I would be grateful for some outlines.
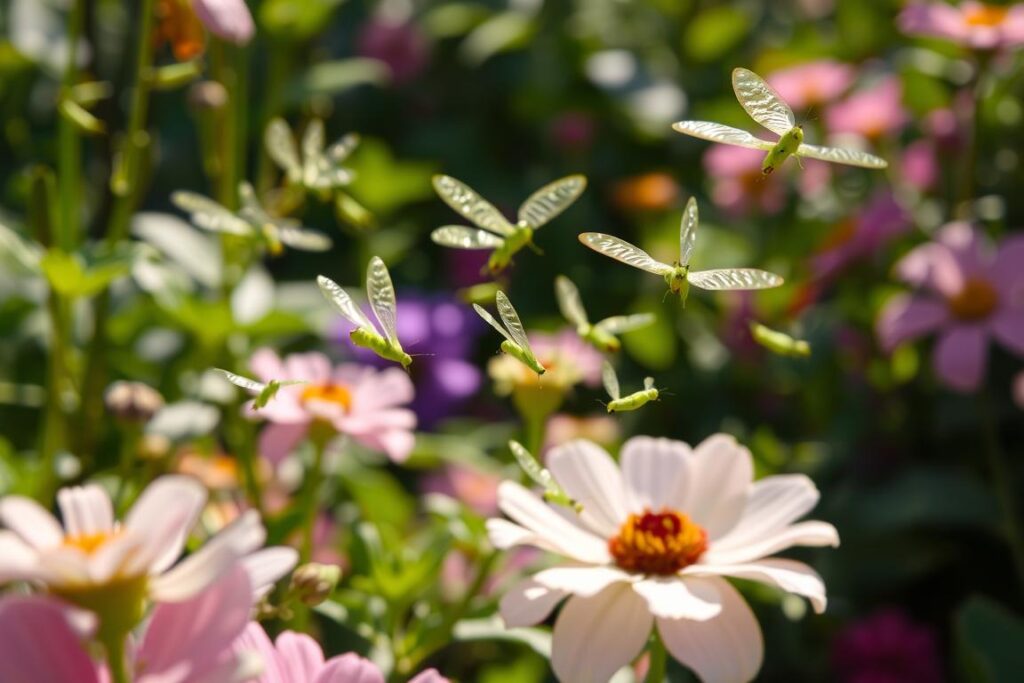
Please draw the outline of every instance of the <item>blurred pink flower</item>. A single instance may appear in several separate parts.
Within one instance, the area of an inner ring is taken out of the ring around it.
[[[780,211],[785,203],[785,188],[783,182],[776,175],[766,176],[760,171],[765,152],[728,145],[714,145],[709,148],[703,158],[705,170],[713,179],[711,193],[712,201],[733,217],[745,215],[753,211],[771,214]]]
[[[409,376],[399,368],[378,369],[356,364],[344,364],[334,367],[326,355],[316,352],[292,354],[282,359],[272,350],[265,348],[256,351],[250,360],[251,369],[264,383],[273,380],[304,380],[306,384],[286,386],[263,408],[257,411],[247,408],[249,415],[267,419],[271,424],[262,431],[260,438],[260,454],[274,462],[280,461],[298,446],[315,423],[326,425],[339,433],[347,435],[369,448],[386,453],[393,461],[400,462],[407,458],[414,445],[415,414],[404,406],[413,399],[414,389]]]
[[[494,381],[497,393],[506,395],[519,388],[532,388],[553,389],[564,392],[580,383],[594,388],[600,383],[603,356],[578,336],[574,329],[566,328],[557,333],[534,333],[529,335],[529,340],[535,356],[548,371],[540,377],[521,362],[504,353],[491,359],[488,364],[488,373]]]
[[[933,354],[933,364],[940,379],[954,389],[970,393],[980,386],[985,374],[989,339],[993,338],[1016,354],[1024,356],[1024,295],[1024,236],[1008,237],[994,253],[982,234],[966,223],[952,223],[941,229],[933,242],[918,246],[901,259],[895,268],[900,279],[920,289],[915,293],[895,296],[882,310],[877,326],[877,333],[883,348],[890,350],[905,342],[932,333],[939,335]]]
[[[576,111],[568,111],[557,116],[549,125],[549,133],[555,145],[563,151],[578,151],[590,147],[594,139],[596,131],[596,123],[593,117],[588,113]]]
[[[479,468],[455,463],[448,463],[441,469],[430,474],[423,479],[422,488],[425,493],[439,493],[457,499],[482,516],[489,516],[497,513],[497,488],[501,481],[501,477],[494,473],[485,471]]]
[[[991,50],[1024,46],[1024,4],[1002,5],[992,5],[968,0],[954,6],[941,2],[913,2],[902,11],[898,19],[899,28],[906,34],[944,38],[973,49]]]
[[[844,100],[829,107],[826,111],[825,120],[830,133],[853,133],[872,140],[876,140],[899,131],[908,122],[909,116],[902,104],[902,86],[898,77],[890,75],[880,79],[872,86],[854,93]]]
[[[796,109],[802,109],[827,103],[842,95],[854,81],[856,74],[854,66],[833,60],[823,59],[793,66],[770,73],[767,78],[768,82],[790,106]]]
[[[241,45],[247,44],[253,37],[255,30],[253,19],[247,6],[245,0],[193,0],[193,8],[197,16],[209,32],[225,40]]]
[[[1024,371],[1017,373],[1012,384],[1012,398],[1017,407],[1024,410]]]
[[[833,645],[833,666],[841,683],[895,683],[912,681],[916,683],[940,683],[945,679],[942,672],[940,654],[935,633],[929,627],[915,623],[903,612],[897,609],[885,609],[853,623],[838,635]]]
[[[604,447],[610,447],[619,441],[621,434],[619,423],[615,418],[605,414],[579,417],[567,414],[555,414],[548,420],[542,452],[572,440],[580,438],[590,440]]]
[[[360,56],[379,60],[389,67],[394,84],[402,84],[412,81],[425,69],[429,61],[430,50],[426,37],[414,23],[378,17],[370,20],[362,26],[356,39],[356,51]]]
[[[879,191],[859,213],[841,222],[826,238],[824,243],[812,260],[811,267],[818,278],[829,279],[855,262],[873,256],[890,240],[910,230],[910,216],[888,191]]]
[[[920,192],[926,191],[934,186],[939,176],[939,166],[934,142],[923,138],[914,142],[904,148],[902,156],[900,160],[901,176],[910,186]]]
[[[235,649],[241,651],[252,651],[259,654],[264,666],[262,675],[252,680],[256,683],[385,683],[385,676],[374,663],[354,653],[348,653],[325,660],[321,646],[308,635],[291,631],[282,632],[273,643],[259,624],[251,621],[235,642]],[[446,683],[447,679],[433,669],[429,669],[410,679],[409,683]]]

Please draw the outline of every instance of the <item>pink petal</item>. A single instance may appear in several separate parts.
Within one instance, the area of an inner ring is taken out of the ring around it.
[[[379,668],[368,660],[352,653],[331,658],[326,665],[311,683],[385,683],[385,679]]]
[[[259,380],[265,383],[275,379],[279,380],[285,378],[283,364],[280,358],[276,352],[269,348],[260,348],[253,353],[249,361],[249,367]]]
[[[56,547],[63,543],[64,533],[60,524],[49,512],[33,500],[21,496],[11,495],[0,498],[0,522],[23,539],[27,543],[33,547],[41,550]]]
[[[903,343],[932,332],[947,323],[949,316],[948,308],[942,301],[909,294],[902,294],[894,297],[887,302],[879,317],[876,328],[880,344],[886,351],[890,352]]]
[[[963,392],[973,392],[982,384],[987,364],[987,334],[984,328],[979,325],[962,325],[951,328],[940,337],[933,351],[933,363],[936,371],[942,381],[954,389]]]
[[[255,551],[241,559],[241,564],[248,574],[253,591],[253,603],[258,602],[273,586],[278,580],[294,568],[298,561],[298,552],[293,548],[282,546],[276,546]]]
[[[193,0],[193,7],[196,15],[209,31],[220,38],[239,44],[247,44],[254,35],[255,29],[253,19],[244,0]]]
[[[39,559],[35,550],[30,547],[16,533],[6,530],[0,530],[0,584],[15,580],[35,578]]]
[[[232,649],[237,655],[254,653],[262,661],[262,673],[255,683],[294,683],[286,678],[282,670],[277,651],[261,625],[256,622],[249,622],[243,631],[232,643]]]
[[[434,669],[428,669],[410,679],[408,683],[450,683],[449,680]]]
[[[157,479],[146,488],[127,515],[125,521],[125,527],[146,540],[146,549],[140,552],[139,563],[145,562],[154,573],[159,573],[171,565],[180,556],[189,533],[195,524],[208,496],[205,489],[195,478],[182,475],[164,475]],[[133,570],[142,571],[142,566],[134,566]]]
[[[0,600],[0,679],[6,683],[99,683],[96,666],[83,648],[80,636],[70,625],[66,606],[54,599],[39,597],[11,597]]]
[[[330,383],[332,372],[332,366],[326,355],[318,352],[289,354],[284,360],[286,379],[301,380],[320,385]]]
[[[954,296],[962,289],[967,276],[957,257],[947,245],[936,242],[930,242],[914,248],[896,263],[895,268],[898,277],[909,284],[930,289],[945,297]]]
[[[1003,345],[1017,354],[1024,357],[1024,310],[1015,310],[1011,309],[1000,312],[991,320],[990,327],[993,336]]]
[[[279,663],[286,681],[293,681],[297,683],[302,683],[313,680],[324,667],[325,660],[319,644],[308,635],[286,630],[278,636],[275,642]]]
[[[268,424],[262,431],[259,438],[259,451],[262,456],[275,464],[280,462],[293,452],[306,436],[309,428],[309,422],[301,423],[276,423]]]
[[[991,277],[1003,294],[1018,300],[1024,283],[1024,269],[1020,268],[1024,260],[1024,236],[1017,235],[1006,238],[1001,244],[990,271]]]

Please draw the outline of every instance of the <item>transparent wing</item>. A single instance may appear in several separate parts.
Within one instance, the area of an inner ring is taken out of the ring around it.
[[[687,278],[690,283],[700,288],[708,290],[749,290],[770,288],[780,286],[784,281],[781,276],[760,269],[740,268],[728,268],[689,272]]]
[[[504,245],[505,240],[497,235],[479,229],[462,226],[448,225],[435,229],[431,234],[432,241],[442,246],[463,249],[496,249]]]
[[[617,400],[621,398],[620,387],[618,379],[614,369],[608,361],[604,361],[602,368],[602,379],[605,390],[613,400]]]
[[[358,327],[376,332],[374,326],[345,290],[332,280],[322,275],[317,278],[318,286],[323,294],[341,313],[345,318]]]
[[[244,236],[251,236],[253,231],[249,223],[215,201],[197,193],[182,191],[177,191],[171,194],[171,202],[179,208],[189,213],[191,222],[197,226],[207,230]]]
[[[277,224],[278,236],[281,242],[290,247],[304,251],[321,252],[330,250],[333,244],[332,240],[327,236],[319,232],[297,226],[284,224]]]
[[[573,203],[586,188],[586,177],[578,174],[562,178],[546,185],[532,194],[520,207],[518,213],[518,219],[525,222],[533,228],[537,229],[548,222],[561,213]]]
[[[880,157],[861,151],[842,148],[827,147],[805,144],[801,144],[796,151],[797,156],[817,159],[837,163],[873,169],[883,169],[888,167],[888,162]]]
[[[387,338],[392,341],[397,341],[396,312],[396,299],[394,287],[389,273],[386,266],[380,257],[374,255],[369,262],[366,285],[367,294],[372,308]]]
[[[515,229],[496,208],[459,180],[446,175],[434,175],[433,180],[433,185],[437,193],[449,206],[479,227],[499,235],[506,236],[513,234]]]
[[[683,121],[672,124],[673,129],[680,133],[710,141],[766,151],[770,150],[775,146],[771,142],[758,138],[746,131],[712,122],[700,121]]]
[[[215,367],[214,371],[225,377],[228,381],[237,386],[252,392],[259,393],[266,389],[267,385],[240,375]]]
[[[268,154],[285,172],[289,182],[300,182],[302,178],[302,168],[295,140],[291,130],[286,122],[280,118],[274,118],[265,129],[264,142]]]
[[[652,377],[645,377],[644,382],[644,391],[648,391],[654,388],[655,384],[655,379]]]
[[[601,233],[583,233],[579,235],[579,240],[586,246],[596,251],[626,264],[655,274],[662,275],[672,272],[673,268],[667,264],[658,261],[639,248],[619,238]]]
[[[303,135],[302,145],[303,174],[305,183],[312,186],[316,184],[323,169],[324,129],[323,122],[318,119],[313,119],[308,123]]]
[[[680,232],[680,264],[684,266],[689,264],[694,249],[698,224],[698,210],[695,198],[691,197],[686,205],[681,223]]]
[[[795,118],[792,111],[775,90],[756,74],[744,68],[735,68],[732,73],[733,88],[739,102],[751,117],[757,122],[781,137],[795,126]]]
[[[508,298],[500,289],[496,294],[496,303],[499,314],[514,343],[515,343],[532,356],[532,351],[525,330],[517,313]]]
[[[580,326],[589,324],[587,315],[581,301],[578,289],[570,279],[559,274],[555,281],[556,297],[559,308],[563,316],[573,325]]]
[[[615,335],[632,331],[652,324],[655,320],[655,315],[648,313],[643,313],[639,314],[627,315],[609,317],[597,323],[595,327],[602,331]]]
[[[480,316],[484,320],[489,324],[510,342],[515,343],[515,341],[505,329],[488,311],[477,304],[473,303],[473,308]]]

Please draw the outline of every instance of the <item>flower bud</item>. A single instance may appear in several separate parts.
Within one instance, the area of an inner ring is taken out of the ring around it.
[[[164,406],[164,399],[158,391],[141,382],[117,381],[109,386],[105,395],[105,404],[107,409],[117,418],[124,421],[143,423],[151,419],[155,413]]]
[[[296,568],[292,575],[289,590],[290,596],[308,606],[315,606],[325,601],[334,590],[341,578],[341,568],[336,565],[328,565],[316,563],[307,563]]]

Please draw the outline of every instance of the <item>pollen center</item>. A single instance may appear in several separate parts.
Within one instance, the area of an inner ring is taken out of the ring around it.
[[[970,321],[982,319],[991,314],[998,304],[998,293],[990,283],[982,279],[972,278],[967,280],[959,293],[948,298],[947,304],[951,313],[956,317],[962,320]]]
[[[986,5],[981,5],[968,9],[965,13],[965,21],[969,26],[994,27],[1003,24],[1009,12],[1009,7]]]
[[[690,520],[686,515],[670,509],[663,509],[656,513],[646,510],[641,514],[631,514],[621,527],[618,534],[609,541],[609,551],[618,566],[628,571],[656,575],[671,575],[697,561],[707,548],[707,535],[704,529]]]
[[[311,385],[303,391],[300,398],[303,403],[331,403],[339,406],[346,412],[350,411],[352,404],[352,398],[351,393],[347,387],[337,384],[325,384],[321,385]]]
[[[64,545],[68,547],[73,547],[78,549],[89,555],[97,550],[115,535],[113,533],[103,532],[97,532],[92,534],[70,535],[65,536],[64,541]]]

